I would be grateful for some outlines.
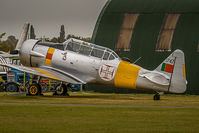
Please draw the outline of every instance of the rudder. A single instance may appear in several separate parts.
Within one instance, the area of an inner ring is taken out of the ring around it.
[[[170,81],[169,88],[168,86],[168,91],[172,93],[184,93],[186,91],[186,87],[187,81],[186,81],[185,64],[184,55],[183,51],[177,49],[166,59],[156,68],[156,71],[163,73],[165,75],[167,75]]]

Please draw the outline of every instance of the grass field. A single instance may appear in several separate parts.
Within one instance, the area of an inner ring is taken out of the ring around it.
[[[9,133],[13,132],[20,133],[32,132],[43,133],[75,133],[79,132],[84,133],[119,133],[123,132],[127,133],[138,132],[193,132],[193,133],[198,132],[199,122],[199,96],[189,95],[163,95],[160,101],[152,101],[153,95],[149,94],[108,94],[86,93],[72,93],[70,97],[56,97],[48,95],[44,96],[5,96],[5,93],[0,93],[0,133]],[[91,107],[83,106],[64,106],[64,104],[75,104],[82,105],[86,104],[93,105],[118,105],[137,106],[135,107],[107,107],[95,106]],[[184,107],[182,108],[175,108],[177,107]],[[29,103],[35,103],[33,104],[27,104]]]

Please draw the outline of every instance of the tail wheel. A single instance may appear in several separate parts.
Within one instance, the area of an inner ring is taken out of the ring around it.
[[[31,87],[28,88],[28,94],[34,96],[35,95],[39,95],[41,93],[41,89],[39,85],[37,84],[33,84],[29,86]]]
[[[155,94],[154,96],[154,100],[160,100],[160,94]]]
[[[63,84],[58,84],[55,88],[56,91],[55,91],[54,95],[65,95],[69,96],[67,92],[68,92],[67,86]]]
[[[18,85],[16,83],[10,82],[12,83],[8,83],[5,88],[6,88],[6,91],[9,92],[18,92],[19,90]]]

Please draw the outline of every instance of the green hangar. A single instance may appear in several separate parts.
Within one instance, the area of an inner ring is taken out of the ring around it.
[[[136,64],[141,66],[147,69],[153,70],[172,52],[176,49],[180,49],[184,51],[185,55],[186,65],[186,76],[188,83],[188,88],[186,93],[193,94],[199,94],[199,0],[108,0],[101,12],[96,23],[92,38],[92,43],[108,47],[116,51],[120,57],[128,57],[131,61],[135,62],[137,60]],[[116,92],[125,90],[125,89],[121,89],[102,86],[89,85],[88,89],[89,88],[93,87],[96,91],[107,92]],[[132,91],[126,89],[126,91]]]

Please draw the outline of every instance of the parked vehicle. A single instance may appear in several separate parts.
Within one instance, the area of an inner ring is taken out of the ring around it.
[[[6,81],[4,82],[0,82],[0,89],[7,92],[25,92],[30,95],[34,95],[41,94],[45,92],[53,92],[58,95],[64,93],[59,93],[63,91],[60,86],[60,81],[52,80],[45,78],[40,79],[39,82],[39,86],[33,86],[38,82],[38,78],[37,76],[33,76],[22,71],[12,69],[7,72],[7,74],[2,78]],[[80,90],[82,86],[80,85],[68,84],[67,86],[63,86],[67,88],[67,91],[65,92],[66,94],[68,90],[73,92],[77,91],[81,91]]]

